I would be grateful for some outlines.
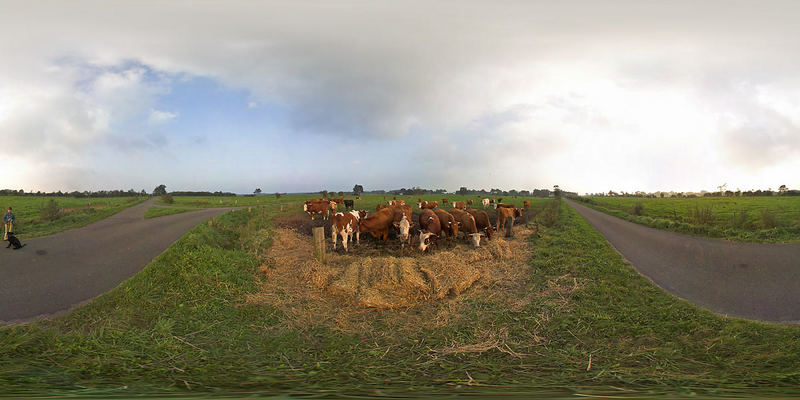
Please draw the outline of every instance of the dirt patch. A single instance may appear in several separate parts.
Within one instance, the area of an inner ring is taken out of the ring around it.
[[[312,242],[307,235],[286,226],[296,226],[303,231],[311,227],[311,220],[288,218],[278,223],[279,228],[273,232],[272,246],[261,256],[263,262],[259,270],[260,291],[248,297],[247,302],[253,304],[268,304],[283,311],[286,323],[294,328],[307,328],[329,323],[343,330],[357,332],[368,328],[369,314],[383,310],[405,311],[394,320],[390,317],[384,321],[398,329],[445,326],[458,314],[464,299],[517,286],[524,281],[529,267],[526,261],[530,254],[528,236],[533,232],[525,226],[515,226],[515,237],[507,240],[501,237],[482,242],[482,248],[473,248],[462,240],[442,244],[442,248],[432,254],[423,254],[408,247],[401,249],[399,244],[381,245],[366,243],[352,247],[349,253],[329,253],[325,264],[313,259]],[[417,320],[409,324],[409,318]]]

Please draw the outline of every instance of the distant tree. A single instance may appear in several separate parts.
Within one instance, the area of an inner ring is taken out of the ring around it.
[[[281,195],[279,192],[276,192],[275,195],[276,199],[279,199]]]
[[[344,196],[343,191],[339,191],[338,193],[338,197],[340,197],[340,198]]]
[[[781,195],[785,194],[788,190],[787,186],[785,185],[781,185],[779,188],[779,192]]]
[[[357,196],[362,194],[364,190],[363,186],[358,184],[356,184],[355,186],[354,184],[353,190],[352,190],[354,194],[355,195]]]
[[[145,189],[142,189],[140,193],[140,196],[147,196],[147,193]]]
[[[174,202],[174,200],[172,196],[168,194],[166,194],[161,196],[161,201],[164,203],[169,204],[173,204]]]
[[[263,192],[262,191],[260,188],[256,188],[254,191],[254,195],[257,195]]]
[[[466,195],[468,191],[467,187],[460,187],[460,188],[457,192],[457,194],[462,195]]]
[[[553,190],[556,198],[561,196],[561,191],[559,185],[554,185]]]
[[[328,192],[327,190],[323,190],[320,192],[322,196],[322,198],[328,198]]]
[[[153,190],[153,195],[156,196],[162,196],[167,194],[166,187],[164,184],[162,184],[158,186]]]

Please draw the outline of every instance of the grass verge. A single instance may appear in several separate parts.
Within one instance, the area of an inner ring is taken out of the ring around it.
[[[199,391],[205,393],[263,393],[386,395],[396,394],[517,393],[568,392],[614,394],[684,394],[727,395],[756,392],[763,396],[797,392],[800,384],[800,327],[761,323],[719,317],[675,298],[654,286],[626,265],[605,240],[569,207],[564,206],[551,227],[542,226],[531,238],[531,255],[522,278],[416,307],[391,311],[370,309],[325,297],[306,297],[306,307],[335,307],[347,311],[345,318],[300,318],[283,310],[289,300],[280,291],[266,292],[257,279],[260,268],[271,268],[267,250],[275,233],[268,210],[235,211],[195,228],[138,274],[106,295],[62,318],[0,329],[0,393],[100,394],[105,395]],[[254,295],[266,301],[255,303],[245,300]]]
[[[196,211],[196,209],[178,208],[153,207],[152,207],[149,207],[144,216],[145,219],[153,218],[170,215],[178,214],[192,211]]]
[[[702,206],[695,204],[688,208],[688,217],[677,213],[673,216],[636,215],[632,213],[635,209],[621,205],[617,206],[610,202],[617,198],[604,199],[582,198],[576,200],[586,206],[607,214],[649,227],[697,236],[717,238],[745,242],[762,242],[775,243],[800,241],[800,221],[792,222],[791,218],[793,214],[786,216],[782,223],[776,223],[768,224],[764,222],[743,221],[751,210],[743,209],[736,211],[728,211],[725,216],[714,217],[713,201],[722,201],[715,198],[703,199]],[[758,214],[752,211],[750,219],[771,220],[775,218],[773,213],[768,209],[758,209]],[[673,202],[682,202],[681,206],[687,205],[689,201],[698,199],[674,199]],[[766,229],[761,229],[757,226],[772,226]],[[721,219],[730,220],[730,222],[722,223]],[[644,205],[644,209],[648,211],[648,205]],[[630,208],[631,212],[625,211]]]

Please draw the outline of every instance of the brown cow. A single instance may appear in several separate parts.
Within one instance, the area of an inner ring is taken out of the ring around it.
[[[477,230],[483,230],[486,235],[487,240],[491,240],[492,235],[493,231],[493,227],[486,212],[482,210],[471,209],[467,209],[466,212],[470,213],[475,219]]]
[[[502,203],[502,198],[498,198],[496,202],[497,203]]]
[[[472,199],[468,199],[467,201],[466,199],[466,203],[468,206],[472,206],[473,205],[473,201]]]
[[[460,230],[464,233],[465,237],[468,237],[474,247],[480,247],[480,238],[486,235],[479,233],[475,222],[475,218],[470,214],[460,209],[452,209],[450,212],[456,220]]]
[[[405,200],[389,200],[388,203],[390,206],[401,205],[405,205]]]
[[[438,240],[442,230],[439,219],[435,212],[429,209],[423,209],[419,216],[420,235],[419,238],[420,241],[419,250],[424,251],[429,248],[431,244],[438,248]]]
[[[417,204],[420,209],[432,209],[437,207],[438,206],[438,202],[434,201],[423,201]]]
[[[466,209],[467,203],[464,201],[454,201],[456,202],[452,202],[453,208],[456,209],[462,209],[462,210]]]
[[[337,236],[342,235],[342,245],[345,251],[348,251],[348,240],[352,240],[352,235],[355,234],[356,238],[356,244],[359,244],[360,240],[359,221],[362,215],[359,211],[353,211],[346,213],[336,213],[331,218],[331,233],[334,251],[336,248]],[[363,215],[367,214],[365,211]]]
[[[412,218],[412,210],[410,206],[406,205],[398,205],[392,207],[393,213],[393,225],[395,229],[397,229],[401,244],[404,248],[406,242],[410,244],[411,240],[410,233],[410,229],[414,226]]]
[[[385,242],[387,239],[389,230],[393,222],[393,210],[390,208],[383,208],[375,213],[360,220],[359,227],[359,231],[365,233],[369,233],[376,238],[381,239]]]
[[[497,210],[497,231],[501,232],[505,225],[506,221],[509,217],[516,218],[522,216],[522,210],[511,207],[498,207]]]
[[[329,215],[329,211],[331,207],[334,207],[336,203],[332,202],[327,202],[323,201],[319,202],[312,201],[304,203],[304,210],[311,216],[312,221],[315,214],[322,214],[323,220],[327,220]]]
[[[525,209],[528,209],[530,206],[530,201],[523,201],[523,205]]]
[[[443,198],[442,201],[443,206],[444,204],[448,204],[449,200],[447,198]]]
[[[458,234],[458,225],[453,215],[442,209],[436,208],[434,211],[439,219],[442,231],[444,236],[451,240],[457,238]]]

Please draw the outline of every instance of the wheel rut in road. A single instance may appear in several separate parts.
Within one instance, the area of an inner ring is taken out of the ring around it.
[[[724,315],[774,322],[800,323],[800,243],[775,244],[769,243],[748,243],[690,236],[651,228],[617,218],[571,201],[566,202],[601,233],[616,250],[640,273],[665,290],[696,305]]]
[[[155,200],[151,199],[88,226],[48,236],[26,240],[26,247],[16,250],[0,248],[0,300],[0,323],[15,323],[29,321],[65,312],[88,301],[112,289],[141,270],[179,238],[198,224],[229,211],[234,208],[199,209],[194,211],[148,219],[144,219],[145,210],[154,205]]]

